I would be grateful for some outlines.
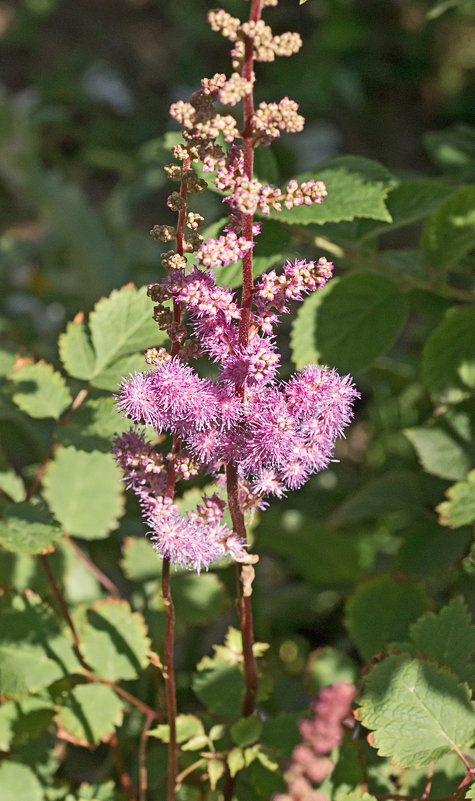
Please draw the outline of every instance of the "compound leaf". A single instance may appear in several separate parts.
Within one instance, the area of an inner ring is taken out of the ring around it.
[[[427,657],[435,659],[441,667],[446,666],[462,678],[464,670],[471,660],[475,652],[475,627],[465,605],[464,601],[460,598],[454,598],[436,614],[431,612],[424,615],[411,626],[411,637],[418,650],[424,653]]]
[[[122,510],[123,500],[120,479],[120,472],[111,454],[96,451],[88,452],[77,450],[73,447],[57,448],[54,460],[48,465],[44,478],[44,495],[52,511],[68,534],[89,539],[102,539],[115,527]]]
[[[327,286],[310,296],[302,305],[292,328],[291,339],[292,357],[299,370],[310,361],[334,365],[343,372],[360,373],[372,364],[376,357],[388,350],[405,324],[408,310],[406,299],[391,280],[374,273],[352,273],[338,279],[333,279]]]
[[[429,607],[430,601],[422,585],[409,581],[401,582],[388,575],[381,575],[360,585],[349,599],[346,608],[346,626],[356,645],[365,660],[369,659],[384,648],[386,644],[395,641],[408,640],[410,624],[416,621]]]
[[[320,204],[302,205],[271,214],[278,220],[286,223],[304,225],[311,223],[323,224],[350,221],[356,218],[369,218],[391,222],[391,217],[385,204],[385,199],[389,191],[396,183],[390,173],[378,162],[358,156],[338,156],[317,165],[312,172],[308,172],[295,177],[299,183],[317,179],[325,182],[328,195]]]
[[[475,470],[472,470],[467,476],[467,480],[455,484],[446,491],[446,495],[448,500],[440,504],[436,509],[439,514],[439,524],[448,526],[453,529],[462,526],[472,524],[475,520]]]
[[[12,398],[17,406],[31,417],[38,418],[50,418],[59,419],[60,415],[70,404],[72,400],[69,390],[63,377],[49,364],[40,362],[33,365],[23,365],[14,371],[11,378],[16,387]]]
[[[121,701],[110,687],[100,684],[82,684],[65,693],[61,699],[61,707],[56,717],[63,738],[84,746],[96,745],[107,738],[122,721],[123,711],[123,706]]]
[[[431,763],[449,752],[459,750],[467,745],[473,736],[475,714],[467,687],[459,683],[454,675],[447,669],[441,669],[435,663],[419,659],[411,659],[407,653],[390,656],[374,666],[366,677],[358,716],[363,725],[372,730],[371,741],[380,755],[389,757],[396,763],[405,767],[420,767]]]
[[[127,601],[112,599],[96,601],[92,607],[76,610],[75,619],[81,643],[81,647],[85,660],[99,677],[114,681],[121,679],[128,680],[135,679],[139,673],[147,664],[147,656],[150,646],[145,623],[141,614],[132,611]]]
[[[439,401],[451,403],[460,401],[470,395],[470,391],[475,388],[475,306],[468,305],[449,309],[441,322],[431,334],[424,347],[422,357],[422,370],[424,382],[434,397]]]
[[[47,511],[29,503],[24,502],[11,505],[6,508],[3,518],[0,522],[0,541],[4,548],[10,551],[26,554],[38,554],[49,548],[53,542],[62,536],[61,528],[55,522]]]
[[[5,697],[17,700],[48,686],[57,680],[80,669],[80,665],[69,642],[62,633],[53,612],[46,606],[42,604],[38,597],[30,592],[21,597],[7,592],[0,599],[0,693]]]

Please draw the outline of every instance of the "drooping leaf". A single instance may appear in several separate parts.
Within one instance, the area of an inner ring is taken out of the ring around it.
[[[468,305],[449,309],[441,322],[432,333],[424,347],[422,357],[422,367],[424,382],[435,398],[440,401],[450,403],[457,402],[470,395],[470,391],[475,388],[475,306]]]
[[[11,379],[15,385],[13,399],[19,408],[31,417],[38,418],[53,418],[57,420],[65,409],[69,406],[72,401],[71,395],[63,377],[49,364],[38,362],[37,364],[21,366],[13,372]]]
[[[68,534],[89,539],[98,539],[106,537],[108,532],[115,528],[122,509],[122,488],[120,480],[120,472],[111,454],[96,451],[88,452],[77,450],[73,447],[57,449],[55,456],[46,469],[44,479],[44,495],[53,513]]]
[[[356,218],[368,218],[390,222],[391,218],[384,202],[389,191],[396,183],[390,173],[376,161],[357,156],[338,156],[317,165],[312,171],[296,176],[296,180],[300,183],[311,180],[324,180],[328,194],[321,204],[303,205],[273,213],[280,221],[292,224],[305,225],[311,223],[321,224],[352,220]]]
[[[435,659],[440,667],[447,666],[461,678],[464,678],[464,670],[475,654],[475,626],[462,598],[454,598],[436,614],[432,612],[424,615],[411,626],[411,638],[419,651],[423,652],[427,657]]]
[[[439,514],[439,521],[441,525],[445,525],[451,528],[457,528],[461,526],[472,524],[475,520],[475,469],[467,474],[467,480],[455,484],[446,491],[446,495],[448,500],[440,504],[436,509]]]
[[[382,575],[360,584],[347,602],[345,625],[362,656],[366,661],[383,649],[388,642],[408,640],[409,628],[430,606],[430,600],[423,586],[414,582],[397,580],[388,575]]]
[[[11,593],[5,593],[0,599],[0,693],[7,698],[20,700],[29,694],[48,686],[64,676],[79,670],[80,666],[69,640],[64,636],[52,611],[47,607],[32,593],[22,596],[17,596]]]
[[[2,793],[2,801],[17,801],[21,798],[28,799],[28,801],[43,801],[44,797],[42,787],[39,781],[30,767],[19,762],[11,761],[3,761],[0,767],[0,786]]]
[[[127,601],[112,599],[96,601],[92,608],[78,609],[74,618],[80,638],[82,652],[86,662],[99,677],[114,681],[121,679],[129,680],[134,679],[147,664],[147,655],[150,648],[150,642],[144,620],[140,613],[132,611]]]
[[[371,365],[377,357],[389,349],[404,325],[407,317],[407,301],[392,281],[382,276],[370,273],[353,273],[332,281],[304,301],[293,324],[291,336],[292,358],[299,369],[311,361],[336,366],[340,371],[358,374]]]
[[[390,656],[374,666],[365,678],[363,694],[360,701],[359,720],[372,731],[371,740],[380,755],[389,757],[396,763],[406,767],[427,765],[448,753],[466,747],[472,738],[475,724],[475,714],[468,689],[447,669],[441,669],[435,663],[419,659],[413,659],[405,653]]]
[[[437,210],[430,216],[424,226],[421,242],[422,250],[427,261],[432,266],[443,269],[447,268],[455,264],[475,247],[475,187],[465,187],[452,196]]]
[[[61,706],[56,718],[63,737],[85,746],[97,744],[112,734],[116,726],[121,725],[123,713],[123,706],[121,701],[110,687],[97,683],[79,685],[71,690],[64,693],[61,699]]]
[[[30,503],[22,502],[8,506],[0,523],[0,542],[7,550],[27,554],[37,554],[43,552],[62,536],[62,530],[47,511]]]

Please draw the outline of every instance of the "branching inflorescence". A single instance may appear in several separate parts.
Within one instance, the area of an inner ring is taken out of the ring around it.
[[[331,461],[335,442],[351,419],[353,400],[358,396],[350,376],[340,377],[333,369],[309,365],[285,382],[277,378],[280,357],[274,338],[274,327],[292,303],[323,287],[332,275],[333,265],[328,260],[287,262],[281,270],[271,270],[252,282],[252,252],[262,227],[252,217],[303,204],[320,203],[327,194],[323,182],[310,180],[300,185],[293,179],[283,189],[260,182],[252,173],[253,149],[267,145],[283,131],[299,132],[305,123],[295,102],[286,97],[277,103],[262,103],[253,110],[254,61],[272,61],[276,56],[296,53],[302,43],[298,34],[275,35],[260,18],[261,6],[277,4],[276,0],[252,1],[250,20],[244,23],[221,9],[209,12],[209,23],[232,42],[233,73],[228,79],[223,73],[204,80],[188,102],[179,101],[171,106],[171,116],[182,125],[183,142],[172,149],[176,162],[165,167],[170,179],[180,182],[180,190],[169,195],[168,206],[179,214],[179,226],[156,225],[151,233],[159,242],[176,242],[176,247],[161,255],[167,274],[162,283],[149,286],[149,296],[155,303],[155,319],[172,341],[171,354],[162,348],[147,350],[148,371],[125,378],[117,398],[120,411],[134,422],[137,428],[115,440],[115,453],[129,486],[138,497],[156,549],[172,563],[199,571],[226,555],[239,562],[248,558],[242,529],[233,531],[222,522],[226,503],[215,493],[192,514],[180,515],[168,491],[171,459],[175,478],[187,480],[203,470],[223,487],[225,470],[237,475],[237,495],[242,513],[265,507],[268,495],[280,497],[288,490],[296,490]],[[203,191],[207,184],[192,165],[211,178],[231,212],[221,237],[204,239],[197,231],[203,223],[202,216],[189,210],[189,195]],[[241,303],[234,292],[218,284],[219,268],[243,259],[244,277]],[[162,457],[140,432],[139,426],[174,435],[173,451]],[[202,378],[187,362],[203,355],[216,365],[216,378]],[[244,100],[244,125],[241,131],[234,116],[216,111],[216,104],[233,106]]]

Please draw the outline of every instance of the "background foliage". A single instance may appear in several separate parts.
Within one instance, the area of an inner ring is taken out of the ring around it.
[[[475,14],[471,3],[447,3],[311,0],[303,5],[283,0],[272,16],[275,29],[303,31],[305,47],[297,57],[260,68],[257,99],[278,100],[284,91],[299,100],[307,131],[258,155],[257,174],[278,183],[295,174],[325,179],[330,196],[321,206],[296,208],[265,221],[255,260],[259,272],[293,257],[332,257],[337,277],[303,304],[281,343],[288,358],[283,374],[314,360],[354,373],[362,398],[347,440],[339,444],[339,462],[261,516],[252,532],[260,556],[254,596],[255,625],[261,659],[261,705],[266,721],[238,722],[242,689],[233,599],[233,570],[221,566],[200,577],[179,571],[173,578],[179,636],[177,651],[179,709],[189,715],[181,721],[182,769],[198,760],[182,791],[182,799],[217,798],[199,779],[206,767],[212,788],[224,773],[224,752],[231,771],[250,763],[236,790],[240,799],[266,799],[285,788],[281,771],[299,737],[296,724],[321,686],[344,680],[359,681],[360,668],[385,648],[391,655],[374,666],[363,685],[359,715],[380,755],[361,736],[343,746],[324,792],[352,789],[369,777],[370,792],[422,794],[428,764],[436,760],[432,798],[453,793],[465,771],[452,752],[469,748],[474,726],[467,687],[474,679],[474,563],[471,547],[475,517],[475,311],[473,300],[475,237]],[[1,318],[0,582],[3,587],[0,621],[0,746],[6,757],[0,766],[2,798],[38,801],[121,800],[119,750],[134,783],[147,759],[150,798],[162,797],[166,760],[161,654],[165,615],[158,593],[160,562],[146,541],[137,505],[125,495],[109,448],[113,434],[121,429],[111,396],[121,376],[143,365],[142,350],[161,342],[143,286],[160,276],[160,247],[146,232],[155,222],[167,222],[164,165],[176,136],[166,115],[169,101],[188,96],[202,77],[228,68],[226,48],[206,26],[207,2],[25,0],[0,5],[2,95],[0,102]],[[196,202],[214,233],[220,230],[221,198],[208,192]],[[425,695],[432,710],[444,696],[444,712],[425,721],[406,690],[408,682]],[[137,746],[147,711],[155,707],[157,692],[161,704],[147,751]],[[73,641],[53,586],[62,587],[79,643]],[[237,286],[236,272],[221,271],[220,281]],[[180,500],[184,510],[197,502],[192,490]],[[242,2],[228,0],[226,10],[242,15]]]

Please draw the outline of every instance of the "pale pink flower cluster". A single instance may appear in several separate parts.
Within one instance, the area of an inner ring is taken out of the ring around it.
[[[242,236],[238,237],[236,233],[230,231],[216,239],[207,239],[201,246],[196,255],[196,260],[204,267],[209,268],[213,267],[218,268],[228,265],[230,263],[236,263],[250,250],[254,247],[254,242],[247,240]]]
[[[255,112],[253,118],[253,127],[257,141],[259,141],[263,144],[268,144],[274,139],[279,137],[282,130],[291,133],[296,133],[302,131],[304,126],[305,121],[303,117],[297,113],[299,107],[297,103],[285,96],[279,103],[269,103],[261,102]]]
[[[350,727],[354,724],[351,709],[356,690],[352,683],[338,683],[331,686],[323,688],[318,698],[311,706],[315,718],[302,720],[299,725],[302,742],[294,748],[289,768],[285,775],[288,786],[288,793],[274,795],[272,801],[328,801],[327,797],[313,786],[321,785],[334,769],[334,762],[331,755],[333,750],[340,747],[343,740],[345,723]]]

